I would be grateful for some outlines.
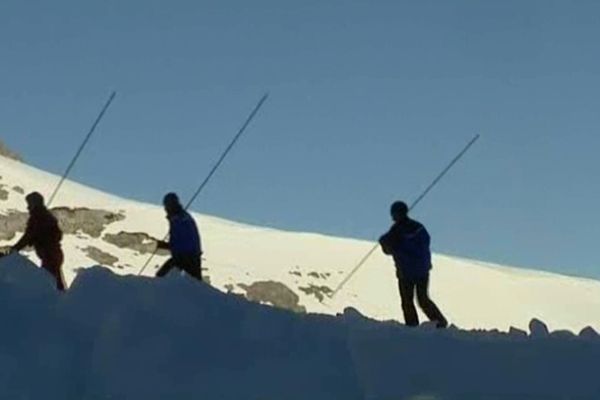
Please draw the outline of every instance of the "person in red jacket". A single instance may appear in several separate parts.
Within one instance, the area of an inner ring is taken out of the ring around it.
[[[62,233],[57,220],[45,205],[43,196],[37,192],[33,192],[26,196],[26,200],[29,212],[29,217],[24,235],[21,238],[12,248],[10,252],[17,252],[28,246],[33,246],[42,263],[41,267],[53,275],[56,281],[56,286],[59,291],[65,291],[66,287],[62,271],[62,266],[64,259],[63,251],[61,247]]]

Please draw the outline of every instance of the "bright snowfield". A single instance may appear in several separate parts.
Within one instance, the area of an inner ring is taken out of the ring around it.
[[[368,317],[380,320],[402,320],[393,261],[378,251],[333,300],[327,301],[326,294],[335,288],[363,255],[373,246],[372,242],[323,236],[318,234],[289,232],[245,225],[201,214],[195,214],[202,234],[205,252],[204,275],[209,277],[212,286],[224,292],[233,292],[261,302],[295,310],[334,315],[349,307],[355,308]],[[441,255],[434,255],[431,294],[451,323],[463,329],[497,329],[506,331],[512,326],[525,330],[533,317],[545,321],[552,330],[567,329],[577,332],[589,325],[600,331],[600,281],[507,267]],[[52,207],[62,207],[61,224],[67,233],[63,243],[66,256],[65,273],[68,282],[72,281],[79,270],[101,263],[120,275],[136,275],[154,248],[154,243],[138,233],[147,233],[156,238],[163,238],[168,228],[162,207],[123,199],[71,182],[66,182]],[[0,248],[14,243],[20,235],[26,220],[24,194],[36,190],[49,196],[60,177],[0,156]],[[165,255],[155,258],[144,274],[153,276],[157,265],[165,260]],[[38,261],[32,252],[27,252],[33,261]],[[325,305],[318,300],[325,296]],[[436,232],[432,232],[434,246]]]
[[[425,326],[411,329],[395,322],[381,322],[368,319],[351,308],[338,316],[297,313],[251,302],[177,274],[161,280],[117,275],[102,267],[88,269],[78,274],[67,294],[60,294],[52,288],[47,274],[21,255],[11,255],[0,259],[0,313],[5,321],[0,332],[0,398],[13,399],[257,399],[305,400],[356,399],[452,400],[509,399],[537,400],[560,399],[599,399],[600,382],[597,378],[600,355],[600,339],[591,329],[578,337],[563,331],[549,334],[539,325],[530,337],[524,333],[468,332],[452,328],[441,330]]]

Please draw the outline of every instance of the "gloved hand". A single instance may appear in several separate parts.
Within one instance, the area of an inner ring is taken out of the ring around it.
[[[390,255],[392,254],[392,250],[389,241],[389,235],[387,234],[380,236],[379,243],[383,251],[386,255]]]
[[[169,244],[167,242],[160,240],[156,242],[157,249],[169,249]]]

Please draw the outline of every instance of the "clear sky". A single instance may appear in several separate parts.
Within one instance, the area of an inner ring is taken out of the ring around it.
[[[594,1],[289,1],[158,1],[154,0],[52,1],[0,1],[0,138],[33,165],[60,174],[112,89],[120,92],[71,178],[122,196],[159,203],[165,191],[174,190],[188,198],[265,90],[272,95],[244,137],[193,208],[197,211],[258,225],[370,239],[376,239],[389,225],[388,206],[395,198],[413,200],[473,135],[480,132],[482,139],[452,172],[417,208],[413,215],[430,227],[435,251],[496,262],[600,278],[600,258],[597,247],[600,237],[599,184],[600,2]]]

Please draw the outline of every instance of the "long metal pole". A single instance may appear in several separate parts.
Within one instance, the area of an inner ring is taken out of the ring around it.
[[[84,139],[74,156],[61,177],[61,178],[47,202],[48,208],[52,204],[56,197],[64,182],[70,173],[71,171],[85,147],[95,131],[99,123],[102,119],[105,113],[114,99],[116,95],[116,91],[113,91],[99,114]]]
[[[261,98],[253,110],[247,118],[244,123],[220,157],[196,191],[185,206],[186,211],[190,207],[209,182],[229,153],[235,145],[257,113],[269,96],[269,93],[265,93]],[[154,257],[156,255],[157,249],[155,249],[143,266],[138,274],[141,275]],[[168,238],[168,234],[162,239],[165,240]]]
[[[462,150],[444,169],[419,196],[409,207],[409,211],[418,205],[423,199],[440,181],[447,173],[463,156],[480,137],[479,133],[478,135],[474,136]],[[345,285],[366,262],[379,246],[377,242],[343,280],[336,287],[329,297],[332,299]]]

